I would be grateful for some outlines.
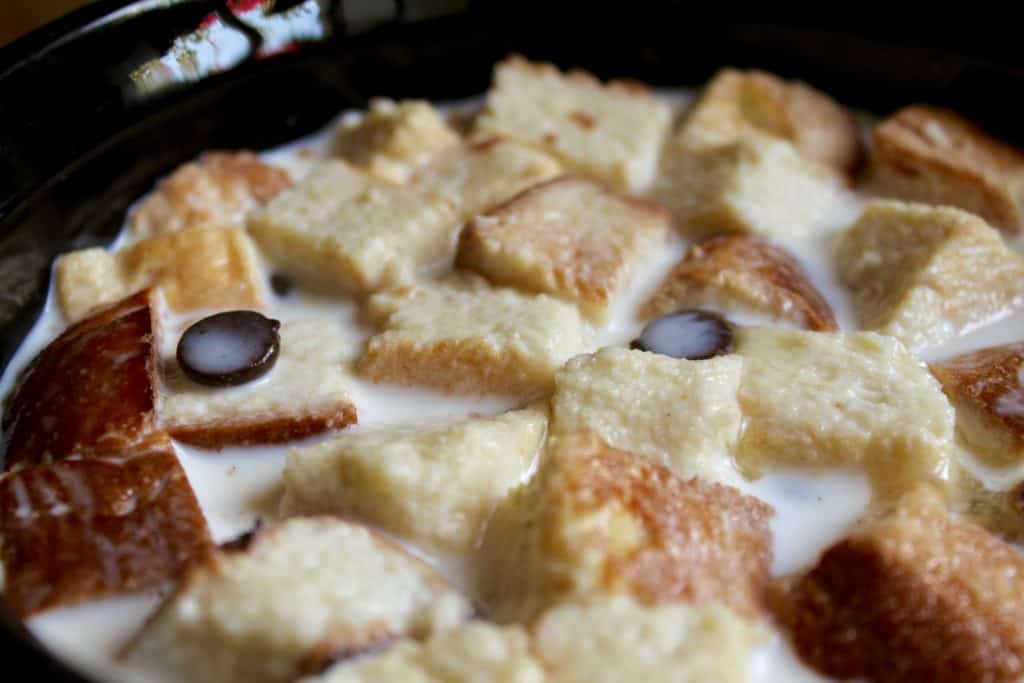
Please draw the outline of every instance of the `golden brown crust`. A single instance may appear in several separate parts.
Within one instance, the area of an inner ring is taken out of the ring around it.
[[[676,265],[654,295],[641,310],[641,317],[648,319],[671,313],[686,307],[711,303],[736,304],[744,308],[797,323],[808,329],[819,331],[836,331],[838,327],[829,303],[810,281],[798,261],[783,249],[757,237],[741,235],[723,235],[709,238],[694,244],[683,259]]]
[[[142,440],[157,429],[154,410],[155,358],[149,291],[142,291],[70,327],[40,353],[25,370],[5,403],[3,429],[7,447],[4,467],[8,469],[59,461],[73,454],[81,454],[93,449],[110,449]]]
[[[529,361],[513,351],[496,347],[481,339],[468,338],[441,340],[424,346],[410,339],[377,344],[371,340],[357,366],[357,373],[371,381],[381,383],[393,383],[408,386],[424,385],[434,387],[451,394],[523,393],[536,390],[539,384],[550,383],[552,378],[538,378],[527,371]]]
[[[135,236],[146,237],[198,226],[242,226],[248,212],[264,204],[284,190],[292,186],[292,180],[287,171],[266,163],[250,151],[227,152],[223,151],[207,152],[197,159],[178,168],[155,188],[132,213],[130,220],[132,232]]]
[[[119,450],[6,473],[0,479],[0,533],[3,537],[2,556],[6,575],[4,600],[23,618],[48,608],[71,605],[111,595],[161,588],[178,576],[190,562],[206,555],[212,548],[205,520],[168,438],[158,436],[128,452]]]
[[[572,297],[596,304],[608,304],[630,263],[643,249],[641,243],[666,233],[671,221],[670,212],[654,202],[618,193],[598,183],[578,177],[562,176],[531,187],[504,203],[472,219],[461,233],[456,261],[458,267],[478,270],[493,282]]]
[[[858,677],[882,683],[910,682],[1015,681],[1024,673],[1024,556],[979,527],[953,519],[936,503],[903,505],[894,512],[868,524],[827,551],[815,568],[774,600],[780,621],[788,628],[800,657],[823,673],[840,678]]]
[[[978,350],[943,361],[930,364],[931,371],[942,384],[945,392],[956,408],[961,432],[979,451],[979,455],[1000,465],[1007,465],[1019,461],[1024,451],[1024,384],[1021,373],[1024,362],[1024,343],[1020,342]]]
[[[877,126],[873,133],[873,159],[880,191],[901,198],[955,206],[977,214],[999,228],[1015,234],[1021,230],[1024,181],[1024,152],[997,139],[953,111],[915,104],[900,110]]]
[[[344,428],[357,423],[357,412],[354,404],[347,404],[336,409],[315,414],[254,416],[243,420],[227,420],[181,425],[168,425],[169,434],[183,443],[209,449],[221,449],[227,446],[238,446],[283,443],[308,437],[327,430]]]
[[[610,507],[622,510],[643,529],[644,544],[621,554],[598,534],[581,540],[587,547],[606,546],[601,588],[608,592],[627,592],[646,605],[667,602],[705,603],[721,602],[743,614],[755,617],[762,608],[761,592],[769,574],[772,557],[771,533],[767,524],[774,511],[768,504],[743,494],[733,487],[711,483],[695,477],[686,482],[674,476],[668,468],[611,447],[590,432],[565,438],[559,450],[560,486],[553,487],[550,504],[572,510],[572,517],[586,518]]]
[[[684,135],[721,143],[727,142],[751,134],[764,134],[790,141],[804,157],[830,167],[843,174],[851,174],[859,167],[862,154],[860,132],[853,116],[827,95],[799,81],[786,81],[770,73],[754,70],[724,69],[717,74],[693,108],[684,126]]]

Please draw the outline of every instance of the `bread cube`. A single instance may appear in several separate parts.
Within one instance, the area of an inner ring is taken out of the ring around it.
[[[655,175],[661,143],[670,126],[671,112],[667,104],[658,100],[644,85],[629,81],[613,81],[603,84],[587,72],[574,70],[564,74],[551,64],[531,62],[513,55],[495,66],[492,86],[476,124],[477,134],[499,134],[548,151],[556,156],[572,170],[600,178],[630,192],[639,192],[647,187]]]
[[[977,524],[1007,541],[1018,544],[1024,541],[1024,479],[1008,487],[996,489],[991,488],[964,465],[963,461],[957,461],[952,468],[949,489],[950,507],[963,518]]]
[[[943,389],[956,409],[957,429],[974,453],[994,466],[1009,466],[1020,462],[1024,456],[1024,381],[1021,374],[1024,363],[1024,343],[1014,343],[983,349],[931,364],[931,372],[942,382]]]
[[[169,440],[163,435],[154,435],[129,446],[89,451],[54,463],[23,468],[0,475],[0,555],[3,565],[5,603],[22,618],[50,608],[69,606],[114,595],[167,589],[191,562],[201,560],[212,548],[206,522]]]
[[[303,679],[299,683],[381,683],[385,682],[420,683],[542,683],[547,680],[542,668],[530,651],[528,637],[521,627],[499,627],[483,622],[471,622],[463,627],[437,635],[424,642],[402,641],[378,655],[358,658],[335,666],[322,675]]]
[[[1017,681],[1024,673],[1024,559],[1018,551],[975,525],[953,519],[940,505],[915,495],[887,516],[870,521],[825,552],[817,566],[797,581],[778,609],[781,622],[786,626],[802,659],[826,675],[844,679],[857,678],[885,683],[988,681]]]
[[[257,531],[248,541],[216,552],[207,563],[196,564],[127,649],[126,656],[177,680],[258,683],[288,682],[305,673],[316,671],[333,660],[356,655],[399,637],[423,637],[452,628],[470,616],[471,606],[426,564],[364,527],[332,517],[295,518]]]
[[[149,194],[130,212],[129,222],[133,236],[142,238],[197,227],[243,227],[248,213],[261,206],[292,185],[292,179],[287,171],[262,161],[258,156],[248,151],[215,151],[205,153],[196,160],[180,166],[170,175],[159,182],[154,190]]]
[[[429,102],[422,100],[405,100],[398,102],[385,98],[371,99],[368,111],[355,122],[341,122],[333,137],[333,152],[378,178],[397,183],[405,183],[416,170],[429,162],[437,153],[460,144],[461,138],[446,122],[443,116]]]
[[[872,152],[877,189],[885,195],[903,199],[958,207],[982,217],[992,225],[1013,234],[1019,233],[1024,222],[1024,153],[990,135],[953,111],[915,104],[900,110],[874,127]]]
[[[870,332],[835,334],[773,328],[747,328],[738,335],[736,352],[743,357],[743,375],[738,397],[746,426],[737,448],[737,459],[746,472],[756,477],[770,467],[863,467],[873,482],[875,494],[884,497],[903,492],[916,481],[942,479],[949,465],[954,427],[954,412],[933,375],[895,339]]]
[[[177,363],[173,343],[164,348],[161,363],[162,386],[158,396],[157,410],[164,428],[180,441],[205,448],[285,442],[306,437],[331,429],[338,429],[357,423],[357,413],[350,390],[350,376],[347,347],[348,341],[340,321],[333,318],[312,317],[283,321],[280,330],[280,352],[274,367],[259,381],[232,387],[210,387],[197,384],[186,376]]]
[[[155,390],[153,328],[149,292],[140,292],[71,326],[40,352],[22,373],[4,404],[2,423],[5,448],[4,467],[10,469],[61,461],[73,455],[80,456],[94,450],[106,451],[143,441],[157,430],[153,398]]]
[[[871,202],[838,243],[835,261],[843,282],[853,290],[855,307],[861,327],[892,335],[914,350],[940,344],[961,333],[1004,316],[1024,305],[1024,258],[1005,245],[999,233],[979,218],[958,209],[882,200]]]
[[[668,213],[654,204],[613,193],[597,183],[580,178],[564,177],[535,186],[507,202],[471,220],[461,234],[457,257],[458,266],[477,271],[493,282],[536,292],[545,292],[574,302],[592,319],[602,323],[607,319],[609,307],[627,285],[640,264],[664,245],[670,222]]]
[[[773,513],[771,506],[729,487],[694,478],[684,482],[664,467],[627,452],[612,448],[591,432],[556,437],[532,481],[519,489],[499,507],[485,534],[481,550],[481,595],[497,622],[528,621],[547,608],[566,602],[604,595],[629,595],[643,604],[720,602],[745,615],[757,615],[762,606],[762,590],[771,570],[772,548],[769,520]]]
[[[840,173],[849,173],[856,169],[861,157],[860,135],[855,119],[830,97],[799,81],[786,81],[773,74],[755,70],[743,71],[727,67],[716,74],[686,117],[681,133],[689,145],[716,145],[727,144],[746,137],[765,136],[779,138],[790,142],[803,157],[831,168]]]
[[[207,309],[239,308],[258,309],[264,307],[265,287],[254,246],[245,232],[235,228],[205,228],[199,227],[164,233],[132,244],[114,253],[98,248],[75,251],[61,257],[56,266],[57,297],[66,318],[74,323],[98,307],[121,299],[141,289],[151,287],[159,288],[170,310],[177,312]]]
[[[742,373],[742,360],[737,356],[723,356],[701,361],[681,360],[649,352],[616,348],[605,348],[593,354],[574,358],[556,376],[552,407],[552,435],[562,435],[589,428],[610,445],[637,454],[667,467],[683,478],[698,476],[711,481],[733,482],[738,478],[730,453],[739,438],[742,417],[737,397]]]
[[[726,232],[751,233],[778,238],[806,238],[819,233],[828,226],[830,216],[845,202],[838,178],[831,170],[805,158],[789,142],[771,137],[744,137],[728,144],[692,146],[682,136],[667,143],[662,158],[662,167],[651,193],[653,198],[671,210],[684,233],[697,236]]]
[[[682,260],[676,265],[641,311],[641,316],[646,319],[660,317],[683,309],[708,307],[730,313],[753,313],[791,322],[808,329],[823,331],[836,331],[838,327],[829,303],[811,282],[799,262],[784,249],[760,238],[744,235],[722,235],[705,239],[693,245]]]
[[[569,358],[585,350],[583,322],[577,310],[569,304],[544,295],[530,296],[506,289],[492,289],[477,279],[420,285],[376,294],[368,301],[365,312],[382,330],[370,339],[357,369],[370,381],[432,386],[450,393],[523,393],[551,388],[554,374]]]
[[[340,513],[363,518],[396,535],[427,546],[451,552],[470,552],[475,548],[486,523],[497,504],[528,473],[544,437],[547,419],[541,410],[525,409],[490,418],[477,418],[441,427],[406,427],[350,432],[324,443],[290,451],[285,472],[285,501],[282,507],[289,513]]]
[[[744,683],[749,680],[747,663],[753,646],[761,639],[760,629],[720,605],[689,606],[677,605],[641,606],[622,596],[580,604],[569,604],[547,611],[531,628],[534,651],[549,673],[549,679],[561,683],[617,683],[627,681],[657,681],[665,683]]]
[[[458,217],[459,224],[508,200],[534,185],[561,174],[561,166],[553,157],[500,136],[475,140],[440,154],[410,181],[409,186],[425,193],[438,195],[452,205]]]
[[[286,270],[362,296],[387,286],[410,284],[421,270],[450,258],[458,219],[451,202],[439,195],[408,186],[401,186],[372,178],[339,161],[328,161],[314,169],[294,188],[280,195],[250,218],[249,231],[271,259]]]

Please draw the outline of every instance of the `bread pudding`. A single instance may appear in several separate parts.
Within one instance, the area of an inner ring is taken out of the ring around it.
[[[1024,674],[1024,244],[1019,243],[1024,154],[952,111],[914,104],[882,119],[856,111],[810,85],[760,71],[722,70],[701,91],[667,91],[511,56],[495,66],[491,90],[468,105],[377,99],[309,138],[269,152],[211,151],[171,172],[133,206],[115,245],[65,253],[55,263],[46,310],[2,377],[4,465],[0,474],[0,583],[5,603],[56,653],[100,680],[174,683],[519,682],[1018,681]]]

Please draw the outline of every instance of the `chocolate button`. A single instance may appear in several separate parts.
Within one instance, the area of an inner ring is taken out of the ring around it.
[[[632,348],[661,354],[680,359],[701,360],[732,351],[733,333],[731,325],[722,317],[714,313],[697,309],[680,311],[657,319],[648,324],[637,339],[631,343]]]
[[[266,317],[255,311],[238,310],[220,313],[205,318],[190,326],[181,337],[177,349],[177,360],[182,369],[189,378],[200,384],[212,386],[232,386],[242,384],[261,377],[273,367],[278,357],[280,344],[279,333],[280,322]]]

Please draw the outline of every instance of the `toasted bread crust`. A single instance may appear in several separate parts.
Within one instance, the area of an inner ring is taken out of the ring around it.
[[[180,574],[188,564],[210,552],[212,545],[204,517],[167,437],[156,437],[129,452],[115,451],[82,459],[66,459],[62,462],[12,471],[0,477],[0,533],[3,537],[2,555],[6,576],[4,599],[21,618],[52,607],[66,606],[111,595],[161,588]]]
[[[358,422],[356,406],[348,404],[338,409],[317,414],[253,416],[238,420],[228,420],[178,425],[174,424],[166,425],[172,437],[184,443],[208,449],[221,449],[227,446],[240,446],[283,443],[305,438],[332,429],[342,429]]]
[[[799,81],[786,81],[773,74],[756,70],[723,69],[711,81],[684,124],[684,134],[691,134],[695,140],[706,138],[720,143],[751,134],[764,134],[789,140],[804,157],[833,168],[843,174],[852,174],[860,165],[862,150],[859,129],[853,116],[825,94]]]
[[[829,549],[817,565],[776,602],[781,622],[788,628],[801,658],[823,673],[840,678],[861,677],[881,683],[911,682],[1016,681],[1024,672],[1024,558],[1018,552],[979,527],[954,519],[934,503],[901,510],[871,523]]]
[[[917,105],[900,110],[877,126],[873,133],[873,158],[877,173],[877,181],[882,191],[901,198],[955,206],[976,213],[997,227],[1015,234],[1021,230],[1024,181],[1024,152],[993,137],[973,123],[950,110]]]
[[[838,327],[830,305],[810,281],[798,261],[783,249],[757,237],[740,235],[722,235],[703,240],[692,246],[686,255],[672,270],[658,290],[642,309],[641,316],[646,319],[657,317],[688,307],[720,302],[731,303],[779,318],[789,320],[814,331],[837,331]]]
[[[146,237],[198,226],[217,227],[242,226],[248,212],[262,205],[293,184],[287,171],[266,163],[250,151],[229,152],[213,151],[204,154],[195,161],[182,165],[158,184],[154,191],[145,198],[132,213],[130,220],[131,230],[135,236]]]
[[[943,385],[943,389],[957,410],[957,418],[961,433],[982,457],[998,465],[1008,465],[1019,461],[1024,452],[1024,384],[1021,377],[1021,371],[1024,364],[1024,343],[1018,343],[986,348],[930,365],[930,369]]]
[[[653,202],[617,193],[599,184],[579,177],[563,176],[531,187],[499,206],[472,219],[461,233],[456,261],[457,266],[476,270],[493,282],[561,296],[604,310],[623,284],[634,262],[648,254],[668,231],[671,218],[667,210]]]
[[[59,461],[73,454],[82,454],[94,448],[110,449],[119,445],[139,442],[157,429],[154,409],[155,363],[152,316],[148,291],[142,291],[70,327],[40,353],[25,370],[5,404],[2,426],[6,443],[5,469]]]

